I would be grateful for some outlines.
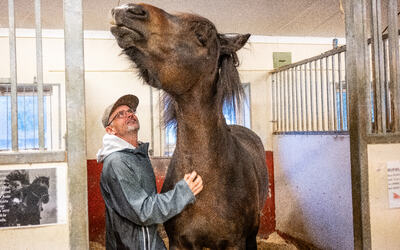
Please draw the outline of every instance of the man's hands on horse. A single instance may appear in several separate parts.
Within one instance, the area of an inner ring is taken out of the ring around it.
[[[191,173],[185,174],[184,179],[193,193],[195,195],[199,194],[202,191],[203,187],[203,182],[201,176],[199,175],[194,171]]]

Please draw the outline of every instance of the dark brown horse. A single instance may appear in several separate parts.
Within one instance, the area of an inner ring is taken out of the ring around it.
[[[0,204],[3,203],[4,205],[4,211],[8,211],[3,214],[5,220],[0,222],[0,226],[14,226],[35,225],[39,225],[41,217],[40,215],[43,210],[42,205],[49,202],[49,196],[48,192],[49,186],[49,177],[44,176],[40,176],[35,178],[33,182],[29,185],[29,178],[28,181],[28,185],[19,189],[15,190],[11,192],[7,195],[0,198]]]
[[[215,27],[208,19],[192,14],[172,15],[158,8],[144,4],[128,4],[113,9],[112,14],[115,22],[111,30],[123,52],[135,63],[141,76],[148,85],[164,90],[169,96],[166,113],[168,121],[175,120],[177,128],[177,140],[176,147],[162,191],[168,191],[186,173],[195,170],[202,176],[205,183],[204,191],[198,195],[196,203],[188,208],[165,224],[170,244],[170,249],[201,249],[205,247],[213,249],[256,249],[256,237],[260,220],[260,212],[267,197],[268,185],[264,148],[258,136],[246,128],[239,126],[227,126],[222,111],[223,103],[227,100],[232,102],[235,98],[239,101],[243,91],[236,67],[238,63],[236,53],[248,40],[249,35],[226,35],[218,33]]]

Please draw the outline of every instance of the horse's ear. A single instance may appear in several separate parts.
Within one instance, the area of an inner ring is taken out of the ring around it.
[[[221,47],[221,54],[228,54],[228,55],[237,51],[243,47],[246,43],[248,40],[250,36],[250,34],[243,34],[245,35],[237,34],[219,34],[219,39]]]

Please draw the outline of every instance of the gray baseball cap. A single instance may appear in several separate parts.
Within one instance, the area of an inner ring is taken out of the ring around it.
[[[105,129],[108,125],[109,119],[111,114],[115,111],[116,108],[122,105],[126,105],[132,109],[132,110],[136,111],[136,109],[139,103],[139,101],[138,97],[134,95],[129,94],[121,97],[114,103],[108,106],[104,112],[103,116],[102,117],[102,123]]]

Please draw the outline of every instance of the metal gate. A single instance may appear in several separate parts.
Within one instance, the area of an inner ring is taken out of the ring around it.
[[[6,126],[7,134],[6,147],[0,149],[0,164],[48,163],[53,162],[68,162],[68,173],[67,182],[69,192],[68,196],[69,212],[68,217],[70,249],[88,249],[87,192],[85,110],[83,43],[82,0],[64,0],[64,32],[65,54],[65,92],[66,102],[63,106],[60,102],[57,111],[44,109],[47,103],[52,101],[46,99],[49,94],[57,93],[55,84],[44,84],[43,78],[42,32],[41,21],[41,0],[35,0],[36,60],[36,76],[33,83],[25,84],[18,83],[17,74],[16,25],[14,0],[8,0],[9,28],[10,70],[10,78],[0,80],[1,97],[5,97],[6,117],[10,117],[10,124]],[[24,102],[32,96],[34,99],[32,112],[38,115],[32,122],[36,134],[33,138],[38,141],[27,147],[26,130],[19,133],[18,124],[26,121],[18,117],[18,110],[26,109],[25,105],[19,105],[19,98]],[[46,139],[49,130],[55,130],[50,123],[54,117],[47,117],[63,111],[66,113],[66,131],[59,131],[56,137],[52,136]],[[10,138],[8,138],[8,129],[10,129]],[[58,102],[61,96],[58,91]],[[65,141],[62,139],[65,132]],[[61,109],[65,106],[65,110]]]
[[[367,148],[368,144],[387,143],[400,143],[400,126],[399,122],[400,114],[399,53],[398,9],[397,0],[388,0],[388,5],[385,12],[382,11],[382,0],[361,0],[346,2],[346,41],[347,45],[346,68],[346,76],[349,89],[349,124],[352,176],[353,213],[354,229],[354,249],[371,249],[371,236],[368,171],[368,161]],[[382,27],[385,19],[387,20],[387,29]],[[370,48],[368,44],[368,38],[370,38]]]

